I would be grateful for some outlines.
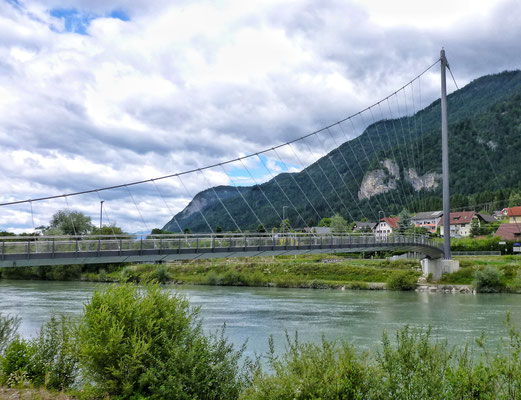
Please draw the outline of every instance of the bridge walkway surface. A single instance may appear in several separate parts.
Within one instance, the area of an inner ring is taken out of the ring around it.
[[[322,235],[302,233],[290,233],[288,234],[212,234],[190,235],[151,235],[143,237],[125,235],[115,236],[66,236],[48,237],[44,236],[24,237],[0,237],[1,254],[0,267],[17,267],[55,265],[104,263],[161,262],[214,258],[288,255],[358,252],[389,251],[400,251],[417,252],[435,260],[443,256],[442,246],[427,237],[418,235],[394,235],[383,238],[368,234],[358,234]]]

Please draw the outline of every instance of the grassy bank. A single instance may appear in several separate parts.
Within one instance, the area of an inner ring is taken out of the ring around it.
[[[414,284],[421,275],[419,260],[358,259],[348,255],[316,255],[215,259],[176,262],[167,264],[109,265],[85,265],[5,268],[0,270],[0,276],[4,279],[76,280],[107,282],[116,282],[125,281],[142,282],[154,280],[163,283],[233,286],[256,286],[290,288],[335,288],[368,289],[389,288],[398,290],[414,288]],[[502,291],[517,292],[521,291],[521,256],[491,256],[489,257],[456,257],[460,262],[461,269],[456,273],[444,275],[439,283],[446,284],[477,285],[482,277],[491,291]]]
[[[366,289],[385,286],[387,282],[400,279],[409,282],[415,282],[421,274],[419,262],[415,260],[404,260],[392,261],[380,259],[354,259],[349,255],[305,255],[297,257],[291,256],[215,259],[179,262],[159,265],[155,264],[80,266],[30,267],[6,268],[0,271],[4,279],[82,280],[111,282],[126,281],[141,282],[153,280],[163,283],[171,282],[181,284],[241,286],[258,286],[292,288],[337,288],[341,287]]]
[[[494,274],[498,281],[496,286],[497,291],[521,292],[521,256],[508,256],[472,257],[457,257],[456,259],[460,261],[460,270],[452,274],[444,274],[440,283],[455,284],[468,284],[476,285],[476,280],[484,271],[488,271],[491,275]]]

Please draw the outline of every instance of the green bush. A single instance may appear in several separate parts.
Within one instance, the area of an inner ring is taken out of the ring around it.
[[[127,283],[120,285],[112,285],[95,291],[90,301],[85,305],[84,314],[78,329],[79,357],[87,380],[102,392],[125,398],[142,396],[154,399],[221,399],[236,398],[242,386],[242,380],[238,365],[242,351],[235,351],[223,336],[203,336],[197,309],[190,308],[186,298],[163,291],[157,284],[140,287]]]
[[[297,335],[293,341],[287,336],[287,350],[281,357],[275,354],[273,339],[269,340],[270,350],[267,356],[267,365],[271,373],[266,373],[259,362],[254,369],[252,384],[242,394],[240,398],[249,400],[308,399],[360,399],[367,398],[371,385],[371,369],[367,363],[366,356],[359,357],[354,348],[345,343],[338,346],[323,339],[320,345],[309,343],[299,343]]]
[[[160,283],[165,283],[171,281],[171,278],[169,274],[165,265],[161,265],[153,272],[152,277],[152,279]]]
[[[2,384],[6,384],[9,386],[14,386],[21,383],[25,383],[25,381],[30,381],[33,376],[32,364],[31,362],[34,352],[34,348],[29,341],[16,337],[8,343],[0,360],[0,368],[2,380]],[[22,376],[24,381],[24,382],[19,381]]]
[[[71,387],[77,377],[78,369],[78,362],[77,351],[74,334],[74,324],[69,318],[63,315],[59,316],[52,315],[49,321],[43,325],[38,336],[30,342],[33,349],[33,355],[31,361],[31,379],[32,383],[38,386],[43,386],[50,389],[63,390]]]
[[[38,336],[31,340],[25,340],[18,337],[12,337],[0,358],[0,370],[3,383],[12,386],[23,384],[31,384],[38,387],[42,386],[51,389],[62,390],[71,387],[77,375],[77,359],[73,336],[74,327],[69,319],[63,316],[59,317],[52,316],[50,320],[43,325]]]
[[[485,268],[475,271],[473,284],[478,292],[491,293],[498,292],[506,286],[502,281],[502,274],[495,268],[487,266]]]
[[[0,312],[0,357],[8,344],[8,343],[15,338],[20,322],[20,318],[13,316],[3,316]]]
[[[389,290],[414,290],[416,287],[417,280],[416,276],[407,271],[401,271],[391,275],[387,281],[386,285]]]

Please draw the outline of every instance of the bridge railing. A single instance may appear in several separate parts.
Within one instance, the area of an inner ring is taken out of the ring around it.
[[[365,247],[371,246],[380,247],[384,245],[392,245],[411,244],[441,249],[441,245],[427,236],[394,234],[387,236],[354,233],[342,234],[320,234],[292,232],[283,234],[279,233],[203,234],[180,235],[182,234],[137,236],[133,235],[95,236],[48,236],[0,237],[0,243],[2,258],[10,254],[46,254],[67,253],[76,254],[83,253],[120,252],[158,250],[188,250],[199,251],[221,249],[250,249],[272,247],[310,248],[319,246],[352,247],[359,245]]]

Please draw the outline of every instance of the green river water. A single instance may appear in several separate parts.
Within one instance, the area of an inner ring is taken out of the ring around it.
[[[515,325],[521,326],[521,295],[505,294],[448,294],[382,291],[360,291],[192,286],[170,287],[166,285],[166,290],[176,290],[186,295],[192,305],[201,307],[204,328],[208,331],[214,331],[226,324],[226,334],[231,342],[239,346],[248,340],[246,355],[260,354],[268,350],[268,335],[273,335],[278,348],[283,348],[286,330],[291,336],[298,330],[300,340],[319,341],[323,335],[328,339],[346,339],[360,349],[375,349],[380,343],[383,330],[393,333],[404,325],[427,327],[432,326],[434,337],[447,338],[450,345],[461,345],[467,342],[471,343],[484,331],[492,348],[507,334],[504,323],[508,311]],[[21,316],[20,334],[25,337],[35,336],[43,322],[54,312],[76,315],[80,313],[84,304],[98,284],[83,282],[15,281],[0,281],[0,313]]]

